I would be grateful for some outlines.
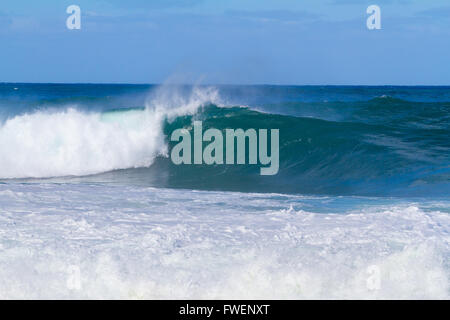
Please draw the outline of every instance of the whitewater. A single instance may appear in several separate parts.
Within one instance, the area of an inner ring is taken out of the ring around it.
[[[79,176],[105,172],[117,169],[149,167],[157,155],[167,155],[167,149],[162,130],[163,120],[172,118],[178,115],[193,113],[207,101],[214,101],[217,93],[210,88],[203,90],[195,89],[187,98],[174,93],[170,97],[163,87],[158,94],[143,110],[129,110],[118,115],[114,113],[89,112],[78,110],[74,106],[66,105],[62,110],[48,109],[17,115],[6,120],[0,128],[0,149],[2,150],[0,160],[0,178],[36,178],[74,175]]]
[[[449,133],[450,88],[225,86],[185,87],[117,85],[62,85],[0,84],[0,298],[9,299],[105,299],[389,299],[450,299],[450,264]],[[175,166],[168,157],[172,145],[167,138],[173,130],[181,127],[192,129],[193,120],[202,120],[206,128],[280,128],[280,171],[273,177],[259,176],[259,169],[247,166]]]
[[[46,298],[181,299],[348,299],[449,299],[449,243],[450,221],[447,202],[427,203],[414,202],[378,203],[383,201],[372,199],[370,205],[361,199],[341,199],[263,194],[232,193],[75,184],[29,184],[25,185],[0,185],[0,202],[2,206],[0,217],[0,298]],[[379,271],[379,288],[370,286],[374,265]],[[69,286],[74,269],[79,271],[79,287]],[[356,203],[349,207],[347,200]],[[319,209],[323,203],[328,209]]]

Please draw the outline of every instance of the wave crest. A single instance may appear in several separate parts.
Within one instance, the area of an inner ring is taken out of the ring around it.
[[[163,87],[157,89],[153,98],[148,100],[145,109],[136,109],[103,113],[99,112],[94,113],[84,112],[72,107],[61,110],[45,110],[16,116],[5,121],[0,128],[0,178],[40,178],[72,175],[77,176],[94,174],[118,169],[147,167],[152,164],[156,156],[168,154],[163,131],[164,120],[187,114],[194,114],[199,106],[219,98],[217,92],[212,88],[193,88],[188,95]]]

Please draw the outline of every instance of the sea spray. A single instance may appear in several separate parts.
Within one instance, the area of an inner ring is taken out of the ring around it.
[[[204,104],[217,98],[217,93],[211,88],[204,89],[194,88],[189,95],[183,96],[174,90],[159,87],[157,98],[147,102],[146,109],[118,110],[111,112],[88,112],[72,107],[61,110],[40,110],[15,116],[5,121],[0,128],[0,178],[36,178],[62,176],[77,176],[94,174],[119,169],[145,167],[150,166],[158,155],[167,156],[167,146],[163,132],[163,123],[166,119],[170,120],[178,116],[193,113]]]

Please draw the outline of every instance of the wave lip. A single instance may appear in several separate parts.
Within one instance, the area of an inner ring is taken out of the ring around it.
[[[4,178],[45,177],[75,175],[85,175],[117,169],[144,166],[150,165],[157,154],[164,154],[166,150],[161,132],[161,124],[148,112],[142,112],[138,115],[126,115],[122,122],[112,122],[104,121],[99,113],[88,114],[72,109],[55,113],[41,112],[19,116],[9,120],[0,128],[0,147],[3,154],[0,161],[0,176]]]
[[[194,89],[188,97],[166,90],[162,86],[153,100],[149,101],[144,109],[133,109],[111,112],[85,112],[72,107],[61,110],[37,111],[33,113],[19,115],[7,120],[0,128],[0,178],[39,178],[63,176],[82,176],[120,169],[144,167],[150,166],[157,155],[167,155],[167,146],[163,132],[164,121],[181,115],[192,114],[203,104],[217,98],[217,94],[212,88]]]

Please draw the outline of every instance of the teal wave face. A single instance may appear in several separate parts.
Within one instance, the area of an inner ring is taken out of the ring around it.
[[[450,144],[448,140],[449,124],[445,103],[419,103],[422,108],[405,101],[394,101],[384,98],[352,104],[353,114],[348,113],[345,121],[333,121],[314,118],[265,113],[241,107],[218,107],[214,105],[203,106],[196,114],[178,117],[164,124],[164,133],[168,137],[178,128],[192,129],[192,122],[197,119],[202,121],[204,131],[212,127],[224,131],[228,128],[280,129],[280,167],[276,176],[260,176],[260,166],[250,165],[174,165],[168,157],[158,157],[151,167],[116,171],[100,175],[102,180],[119,182],[128,181],[162,187],[253,192],[377,196],[447,196],[450,190]],[[386,101],[396,108],[390,112]],[[170,150],[177,143],[168,141]],[[139,112],[134,109],[124,112]],[[386,113],[381,122],[381,113]]]
[[[246,191],[253,191],[319,194],[390,195],[414,196],[425,195],[447,195],[449,190],[450,166],[448,131],[448,119],[444,119],[436,124],[437,128],[412,124],[411,121],[417,121],[417,116],[407,113],[410,120],[403,119],[400,125],[393,126],[393,119],[384,123],[364,123],[353,121],[330,121],[312,118],[298,117],[262,113],[243,108],[219,108],[215,106],[207,106],[197,115],[177,118],[174,122],[166,124],[165,131],[167,135],[177,128],[182,127],[189,128],[193,119],[199,119],[203,121],[204,130],[212,128],[223,130],[227,128],[276,128],[280,130],[280,172],[274,177],[260,177],[257,168],[250,165],[173,165],[169,159],[159,159],[154,167],[167,172],[167,186],[189,188],[224,189]]]

